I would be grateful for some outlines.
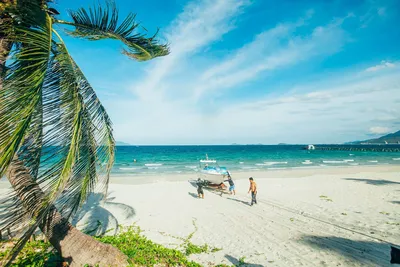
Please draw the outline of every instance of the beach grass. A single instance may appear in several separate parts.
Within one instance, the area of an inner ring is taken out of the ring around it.
[[[58,266],[61,261],[61,257],[53,250],[50,243],[43,240],[28,241],[24,248],[15,260],[11,266],[16,267],[30,266],[31,267],[52,267]],[[5,241],[0,241],[0,264],[2,259],[6,256],[13,246],[18,240],[9,240]]]
[[[130,262],[130,266],[174,266],[201,267],[202,265],[188,259],[187,256],[193,254],[216,252],[222,250],[219,248],[211,248],[206,244],[199,246],[189,242],[194,233],[192,233],[187,237],[181,250],[168,248],[153,242],[141,234],[141,230],[138,226],[134,226],[125,227],[118,235],[95,237],[100,241],[112,245],[128,256]],[[11,266],[18,267],[22,266],[41,267],[51,267],[59,266],[62,262],[61,256],[53,250],[50,243],[43,240],[29,241]],[[0,242],[0,261],[9,251],[17,240],[9,240]]]

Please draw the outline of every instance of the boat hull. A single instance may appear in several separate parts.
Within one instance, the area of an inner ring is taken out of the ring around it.
[[[200,178],[211,183],[212,184],[220,184],[224,182],[227,178],[227,176],[226,175],[216,174],[212,174],[204,172],[200,172]]]

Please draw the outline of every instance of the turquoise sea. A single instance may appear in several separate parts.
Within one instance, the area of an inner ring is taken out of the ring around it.
[[[372,152],[350,151],[326,151],[316,150],[312,151],[304,150],[304,146],[298,145],[220,145],[206,146],[201,145],[197,146],[117,146],[116,151],[116,160],[111,173],[119,176],[132,175],[152,175],[160,173],[168,174],[187,173],[192,173],[196,172],[199,166],[199,160],[205,158],[206,153],[210,159],[217,159],[218,165],[226,167],[232,171],[252,171],[297,168],[321,168],[329,166],[348,166],[367,165],[400,164],[400,152]],[[400,145],[393,145],[389,147],[400,148]],[[368,146],[369,149],[375,146]],[[352,146],[358,148],[361,146]]]

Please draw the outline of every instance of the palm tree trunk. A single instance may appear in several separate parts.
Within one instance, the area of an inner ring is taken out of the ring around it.
[[[127,266],[127,256],[114,247],[100,242],[74,228],[53,206],[45,219],[39,226],[39,227],[49,241],[53,246],[71,266],[82,266],[86,264],[93,265],[99,264],[101,266]],[[8,169],[7,173],[7,177],[25,208],[30,213],[40,212],[37,207],[41,205],[32,205],[33,202],[40,203],[44,194],[37,183],[34,182],[27,169],[20,160],[14,160]]]
[[[100,242],[74,228],[57,210],[53,205],[47,217],[39,226],[41,230],[53,246],[71,266],[83,266],[87,264],[94,267],[97,263],[100,266],[127,266],[127,256],[114,247]],[[6,175],[22,204],[29,214],[34,214],[39,211],[40,203],[43,198],[44,194],[40,187],[35,181],[21,161],[14,159],[10,165]],[[11,45],[3,37],[0,32],[0,74],[2,74],[8,53]],[[2,79],[0,79],[0,91],[2,88]]]

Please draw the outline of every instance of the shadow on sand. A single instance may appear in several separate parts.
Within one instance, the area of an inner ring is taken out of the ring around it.
[[[188,192],[188,194],[194,198],[198,199],[199,198],[197,194],[196,193]]]
[[[370,241],[353,240],[339,237],[329,236],[326,237],[322,236],[304,236],[300,242],[302,242],[318,250],[328,250],[341,255],[346,258],[342,264],[345,265],[352,265],[356,262],[365,266],[390,266],[390,262],[391,258],[390,254],[391,248],[389,244]],[[329,262],[325,263],[330,266]]]
[[[393,204],[400,204],[400,201],[389,201]]]
[[[381,185],[399,184],[400,184],[400,182],[398,182],[387,180],[377,180],[369,179],[351,178],[342,178],[345,180],[360,182],[363,182],[370,185],[380,186]]]
[[[241,261],[229,255],[225,255],[225,258],[229,261],[235,266],[246,267],[265,267],[265,265],[255,264],[247,263],[239,262]]]
[[[224,194],[226,194],[230,195],[230,193],[225,189],[220,189],[216,187],[206,186],[204,186],[203,189],[204,190],[211,193],[221,196]],[[189,180],[188,182],[195,188],[197,189],[197,185],[195,180]]]
[[[107,232],[117,233],[120,224],[133,224],[132,220],[135,215],[135,210],[131,206],[121,203],[113,202],[109,201],[116,198],[107,198],[103,203],[103,194],[97,193],[93,193],[88,198],[86,202],[74,217],[71,223],[83,232],[92,235],[99,236],[103,235]]]
[[[229,197],[228,199],[227,197],[227,199],[241,203],[246,205],[250,206],[250,201],[245,201]]]

